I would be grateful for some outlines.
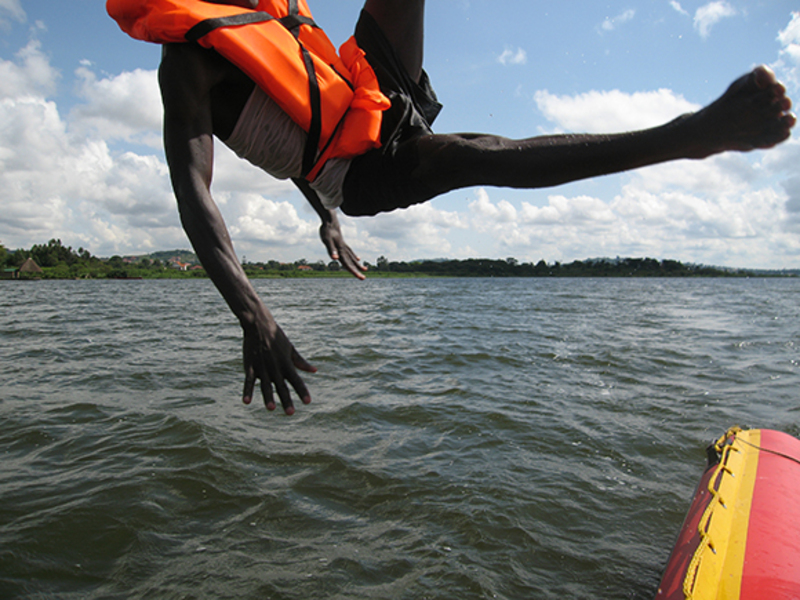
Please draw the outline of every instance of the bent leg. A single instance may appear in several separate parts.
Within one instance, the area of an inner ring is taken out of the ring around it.
[[[422,73],[424,36],[424,18],[425,0],[367,0],[363,9],[373,17],[391,45],[409,75],[415,82],[419,82]]]

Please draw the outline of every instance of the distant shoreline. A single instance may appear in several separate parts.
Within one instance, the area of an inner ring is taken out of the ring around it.
[[[599,258],[567,263],[521,262],[514,258],[500,259],[444,259],[403,262],[391,261],[381,255],[374,265],[364,261],[369,278],[418,278],[441,277],[527,278],[576,277],[612,278],[759,277],[799,277],[800,269],[775,270],[730,268],[683,263],[677,260],[645,258]],[[207,274],[194,253],[186,250],[163,251],[141,256],[98,258],[82,248],[76,250],[63,246],[60,240],[52,239],[47,244],[35,245],[29,250],[8,251],[0,245],[0,265],[4,279],[20,280],[41,279],[94,279],[133,280],[206,278]],[[304,258],[291,264],[277,261],[251,262],[243,258],[242,266],[249,279],[322,278],[347,278],[351,276],[337,261],[308,263]]]
[[[528,279],[636,279],[671,279],[716,278],[741,279],[752,278],[795,278],[799,276],[794,273],[766,273],[741,271],[729,272],[722,271],[674,274],[644,273],[621,273],[601,274],[589,273],[563,273],[547,275],[529,275],[478,273],[474,274],[454,273],[434,273],[418,271],[398,272],[377,271],[365,272],[368,279],[444,279],[467,278]],[[61,277],[48,274],[46,267],[43,273],[36,277],[2,278],[0,281],[19,282],[54,281],[114,281],[193,280],[209,279],[204,271],[184,272],[164,272],[126,277],[122,276],[106,277]],[[348,279],[353,276],[347,271],[331,272],[320,272],[282,271],[284,272],[247,273],[249,280],[312,279]]]

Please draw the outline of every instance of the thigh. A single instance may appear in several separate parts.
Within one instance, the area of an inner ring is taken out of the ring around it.
[[[176,44],[164,44],[162,52],[162,59],[159,69],[159,80],[165,107],[171,107],[175,112],[188,111],[195,105],[207,102],[211,111],[213,124],[213,133],[222,140],[227,139],[235,126],[241,112],[255,85],[240,69],[211,49],[206,49],[191,43],[180,43]]]
[[[364,8],[375,20],[393,47],[398,57],[413,80],[418,83],[422,72],[423,56],[424,16],[425,0],[366,0]]]
[[[436,195],[414,178],[412,174],[419,164],[417,150],[417,139],[413,139],[389,148],[375,149],[353,159],[345,179],[343,187],[344,200],[340,208],[347,216],[373,216],[379,213],[392,211],[427,201]]]

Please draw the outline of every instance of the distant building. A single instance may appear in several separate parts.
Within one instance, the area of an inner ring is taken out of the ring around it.
[[[43,270],[39,267],[33,259],[29,257],[24,262],[19,269],[20,274],[33,275],[42,274]]]
[[[185,263],[176,258],[172,258],[174,259],[170,259],[170,265],[175,269],[183,271],[187,271],[191,265],[189,263]]]

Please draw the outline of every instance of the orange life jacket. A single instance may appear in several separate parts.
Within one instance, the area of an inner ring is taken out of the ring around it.
[[[342,45],[338,54],[325,33],[315,24],[305,0],[260,0],[255,10],[197,0],[107,0],[106,10],[125,32],[136,39],[158,43],[196,42],[207,48],[213,48],[238,67],[271,97],[308,135],[303,163],[303,175],[312,182],[328,158],[352,158],[379,146],[382,111],[390,106],[389,100],[381,93],[375,74],[353,37]]]

